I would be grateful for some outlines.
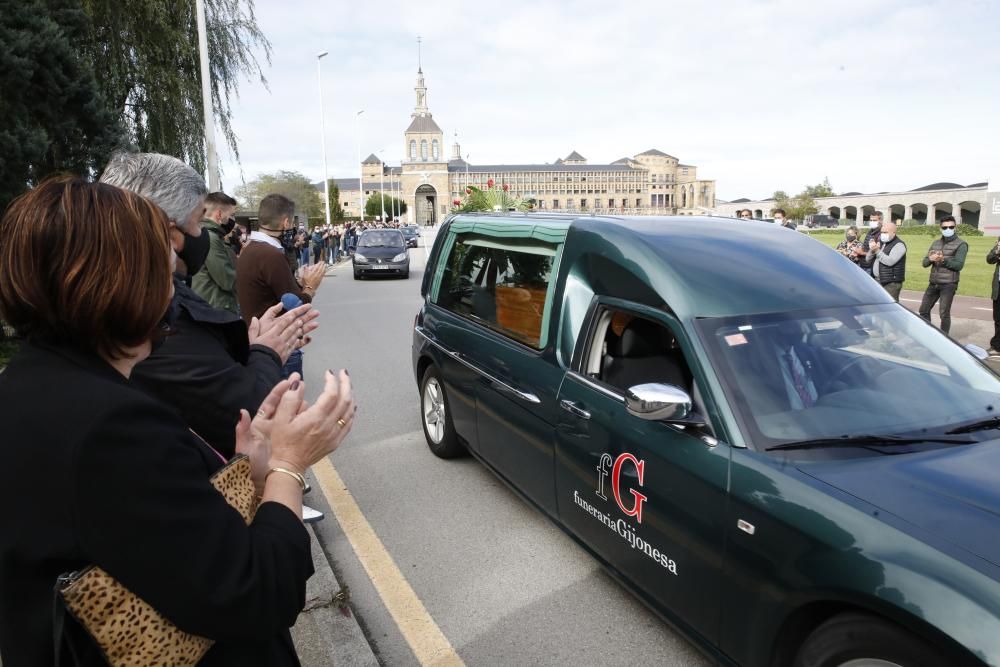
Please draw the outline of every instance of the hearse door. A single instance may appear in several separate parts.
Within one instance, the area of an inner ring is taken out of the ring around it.
[[[612,317],[620,312],[668,330],[665,335],[675,334],[681,349],[672,351],[692,369],[688,342],[676,321],[657,310],[608,299],[597,308],[580,337],[584,348],[564,378],[558,395],[559,417],[557,428],[556,481],[560,518],[565,525],[620,572],[665,613],[712,643],[717,642],[720,619],[720,588],[729,459],[729,446],[716,441],[705,427],[677,426],[632,416],[625,408],[624,388],[611,384],[612,376],[605,350]],[[643,382],[668,382],[671,377],[656,377],[659,361],[647,355],[614,359],[630,364],[633,377],[642,377],[644,368],[654,374]]]

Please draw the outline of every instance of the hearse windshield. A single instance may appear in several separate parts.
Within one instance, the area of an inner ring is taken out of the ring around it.
[[[930,446],[953,446],[1000,434],[1000,378],[936,329],[894,305],[870,306],[698,320],[697,325],[724,380],[725,390],[751,434],[754,449],[872,448],[885,453],[902,453],[921,441]]]

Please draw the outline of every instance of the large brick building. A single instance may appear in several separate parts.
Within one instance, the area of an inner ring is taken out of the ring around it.
[[[359,178],[334,178],[340,190],[340,206],[347,216],[360,216],[359,204],[381,188],[407,202],[409,220],[423,225],[440,221],[469,185],[485,188],[491,179],[498,187],[507,184],[513,193],[534,202],[535,208],[543,210],[611,212],[643,215],[698,214],[715,207],[715,181],[697,178],[697,168],[659,150],[653,149],[606,164],[591,164],[576,151],[549,164],[485,165],[469,164],[463,159],[461,148],[456,140],[446,156],[443,131],[433,118],[427,103],[427,90],[422,69],[417,69],[416,104],[404,134],[404,161],[398,166],[385,165],[374,154],[365,159],[360,168],[364,193],[360,193]]]

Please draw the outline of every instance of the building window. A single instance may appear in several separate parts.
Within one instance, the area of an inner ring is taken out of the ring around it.
[[[416,140],[410,140],[409,145],[409,156],[411,160],[417,160],[417,155]]]
[[[613,198],[609,198],[608,201],[608,208],[614,208],[614,200]]]
[[[586,209],[587,207],[587,199],[581,199],[580,202],[580,208],[582,209]]]
[[[635,200],[636,204],[636,208],[641,208],[642,204],[642,199],[640,198],[638,198]]]
[[[553,209],[559,209],[560,207],[560,202],[558,199],[554,199],[553,202]]]
[[[438,161],[440,153],[440,148],[438,140],[432,140],[432,156],[434,161]]]
[[[428,160],[428,144],[426,140],[421,140],[420,148],[421,150],[421,160],[426,161]]]

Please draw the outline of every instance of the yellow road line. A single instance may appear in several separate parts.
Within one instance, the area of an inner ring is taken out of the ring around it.
[[[311,467],[320,487],[351,545],[389,612],[421,665],[432,667],[464,667],[464,663],[424,606],[374,531],[329,459],[324,459]]]

